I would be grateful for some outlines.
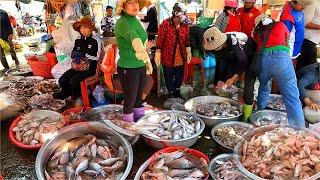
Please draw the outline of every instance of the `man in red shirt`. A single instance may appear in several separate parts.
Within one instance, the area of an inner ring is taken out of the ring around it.
[[[242,32],[248,35],[246,36],[252,37],[252,32],[254,28],[254,22],[257,16],[258,17],[260,15],[260,11],[253,5],[256,3],[256,0],[243,0],[244,4],[244,7],[240,8],[238,11],[238,15],[240,19],[241,27],[241,32]]]

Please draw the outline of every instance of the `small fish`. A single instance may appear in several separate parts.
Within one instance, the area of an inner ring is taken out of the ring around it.
[[[105,166],[110,166],[122,158],[118,157],[116,158],[111,158],[98,162],[100,165]]]
[[[62,154],[59,161],[61,165],[66,165],[68,163],[69,159],[69,154],[70,153],[66,152]]]
[[[97,163],[91,163],[90,165],[92,168],[93,169],[98,172],[104,177],[105,177],[105,173],[102,166],[101,166]]]
[[[80,148],[79,148],[76,153],[76,157],[81,157],[85,156],[88,150],[89,150],[88,146],[84,146]]]
[[[201,127],[201,125],[200,121],[198,121],[194,124],[195,132],[199,132]]]
[[[30,136],[34,134],[36,132],[33,130],[29,130],[23,134],[23,137]]]
[[[97,146],[94,142],[91,146],[90,144],[90,149],[92,157],[96,157],[97,153]]]
[[[67,167],[66,165],[66,173],[68,180],[74,179],[73,178],[75,172],[70,163]]]
[[[17,132],[21,130],[16,126],[16,128],[15,126],[12,130],[13,132]]]
[[[46,170],[44,171],[46,179],[49,180],[53,180],[53,178],[49,175],[47,171]]]
[[[97,149],[97,154],[104,159],[108,159],[112,157],[110,157],[110,152],[106,152],[108,151],[102,146],[98,146]]]
[[[89,162],[87,158],[86,160],[82,161],[78,166],[76,169],[75,174],[77,177],[79,174],[79,173],[87,169],[89,164]]]
[[[39,144],[39,141],[35,140],[32,140],[30,143],[30,145],[34,145]]]
[[[18,132],[20,131],[16,132],[15,137],[18,142],[22,142],[22,137],[20,132]]]
[[[108,173],[109,173],[118,169],[122,167],[124,164],[122,161],[118,161],[111,166],[107,166],[103,167],[103,170]]]
[[[98,171],[92,170],[85,170],[84,173],[91,176],[96,176],[100,174]]]
[[[123,147],[121,146],[119,146],[118,151],[118,157],[124,157],[125,153],[125,151]]]
[[[192,173],[193,170],[177,169],[173,169],[169,170],[168,174],[169,176],[174,178],[175,177],[179,177],[177,178],[182,177],[183,177],[187,176]]]
[[[50,160],[48,163],[48,167],[50,168],[54,168],[58,165],[59,161],[59,158],[57,158]]]

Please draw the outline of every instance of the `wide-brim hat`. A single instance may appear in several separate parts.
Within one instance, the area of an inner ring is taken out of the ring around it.
[[[80,27],[83,26],[84,26],[93,30],[97,32],[98,32],[98,29],[96,28],[94,23],[91,18],[87,17],[82,18],[80,21],[78,21],[73,24],[73,29],[79,32],[80,32]]]
[[[121,15],[123,10],[124,10],[124,6],[123,8],[124,4],[129,0],[118,0],[117,3],[116,11],[116,15],[120,15],[119,16]],[[137,0],[139,4],[139,9],[142,10],[146,5],[146,0]]]
[[[227,39],[227,35],[226,34],[221,32],[217,27],[212,27],[205,31],[203,38],[204,36],[204,49],[207,50],[215,50],[220,47],[225,43]]]

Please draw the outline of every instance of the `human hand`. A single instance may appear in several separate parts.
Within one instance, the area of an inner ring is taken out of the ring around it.
[[[146,64],[146,74],[149,75],[153,73],[153,69],[152,65],[150,61],[149,60]]]
[[[187,57],[187,63],[189,64],[190,63],[192,58],[191,47],[187,47],[186,49]]]
[[[161,50],[159,49],[157,49],[155,55],[155,62],[158,68],[160,66],[161,60]]]
[[[11,33],[8,37],[8,41],[12,41],[14,37],[13,33],[12,35]]]
[[[146,48],[147,52],[149,52],[151,48],[155,47],[156,45],[156,44],[155,40],[151,40],[146,43]]]
[[[318,111],[320,110],[320,105],[319,105],[314,102],[309,98],[305,98],[304,101],[307,107],[308,107],[313,110]]]
[[[220,81],[219,80],[216,86],[216,89],[221,89],[226,88],[226,84],[224,82]]]

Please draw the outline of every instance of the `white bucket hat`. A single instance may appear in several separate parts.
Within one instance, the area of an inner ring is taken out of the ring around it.
[[[225,43],[227,39],[227,35],[226,34],[221,32],[217,27],[212,27],[205,31],[204,36],[204,49],[207,50],[215,50],[220,47]]]

